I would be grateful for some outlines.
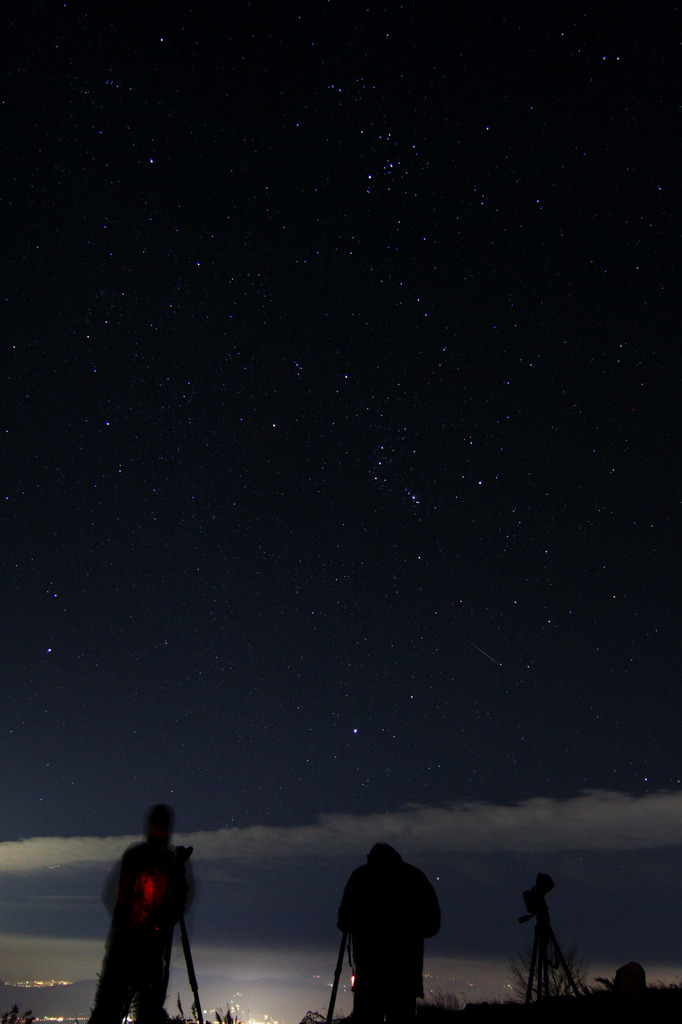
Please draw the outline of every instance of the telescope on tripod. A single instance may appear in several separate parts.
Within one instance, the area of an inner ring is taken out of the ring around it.
[[[527,1004],[533,1001],[533,988],[535,982],[535,1000],[538,1001],[549,996],[549,971],[561,968],[568,984],[576,996],[580,995],[579,991],[551,927],[546,899],[546,895],[554,888],[554,882],[548,874],[538,873],[534,887],[522,893],[528,913],[519,918],[519,924],[536,917],[535,936],[528,977],[525,1002]]]

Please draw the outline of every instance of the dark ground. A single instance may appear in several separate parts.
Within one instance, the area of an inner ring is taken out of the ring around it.
[[[593,992],[579,997],[570,996],[551,998],[527,1005],[518,1002],[496,1003],[468,1003],[458,1009],[426,1002],[418,1007],[417,1024],[468,1024],[485,1024],[489,1021],[505,1024],[509,1021],[530,1024],[547,1021],[556,1024],[578,1021],[582,1024],[609,1024],[624,1021],[654,1022],[664,1024],[682,1019],[682,989],[675,987],[649,987],[640,998],[621,999],[610,991]],[[308,1014],[300,1024],[325,1024],[325,1018],[317,1014]],[[333,1023],[335,1024],[352,1024],[352,1016]]]
[[[682,1017],[682,990],[678,988],[661,988],[653,987],[647,989],[640,999],[620,999],[608,991],[591,993],[580,997],[571,996],[552,998],[527,1005],[520,1003],[493,1003],[467,1004],[460,1010],[444,1009],[426,1004],[418,1014],[419,1024],[443,1024],[470,1021],[474,1024],[484,1024],[488,1021],[516,1021],[531,1024],[536,1021],[547,1021],[556,1024],[578,1021],[583,1024],[624,1021],[660,1022],[679,1021]]]

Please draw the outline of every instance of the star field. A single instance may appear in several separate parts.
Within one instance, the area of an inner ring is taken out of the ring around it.
[[[324,811],[370,812],[457,799],[517,800],[605,787],[637,792],[680,785],[675,723],[679,717],[679,209],[674,10],[613,22],[604,6],[547,5],[537,21],[520,12],[442,4],[386,6],[237,4],[147,8],[129,22],[118,5],[44,4],[39,25],[18,12],[12,20],[4,78],[3,271],[2,719],[12,747],[31,749],[30,764],[4,761],[3,790],[12,796],[3,836],[126,830],[132,804],[171,799],[187,827],[304,823]]]

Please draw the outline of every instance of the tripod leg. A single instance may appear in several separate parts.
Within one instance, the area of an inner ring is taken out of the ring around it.
[[[539,1002],[548,995],[549,990],[548,979],[547,934],[542,924],[536,925],[534,946],[531,960],[526,997],[526,1004],[532,1001],[534,978],[536,985],[536,1001]]]
[[[188,973],[188,978],[194,998],[194,1003],[198,1024],[204,1024],[201,1006],[199,996],[198,985],[195,973],[184,917],[181,915],[179,919],[181,934],[182,946]]]
[[[342,968],[345,949],[348,936],[348,932],[344,932],[342,938],[333,981],[331,996],[326,1020],[326,1024],[331,1024],[338,988],[340,976]]]
[[[171,927],[164,949],[163,956],[163,967],[162,988],[163,1000],[165,1001],[167,991],[169,982],[174,929]]]
[[[549,937],[567,980],[576,996],[580,995],[579,991],[564,957],[553,932],[550,926],[549,933]]]
[[[538,998],[548,998],[549,994],[549,966],[547,952],[547,944],[546,940],[541,943],[540,960],[541,968],[539,973],[538,992]]]
[[[527,1004],[531,1002],[534,976],[538,954],[539,938],[538,929],[536,925],[534,942],[529,971],[525,1002]]]

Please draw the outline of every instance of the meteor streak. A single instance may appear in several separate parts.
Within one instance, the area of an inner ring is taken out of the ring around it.
[[[500,662],[495,659],[477,645],[462,635],[461,637],[464,641],[499,667],[502,667]]]

